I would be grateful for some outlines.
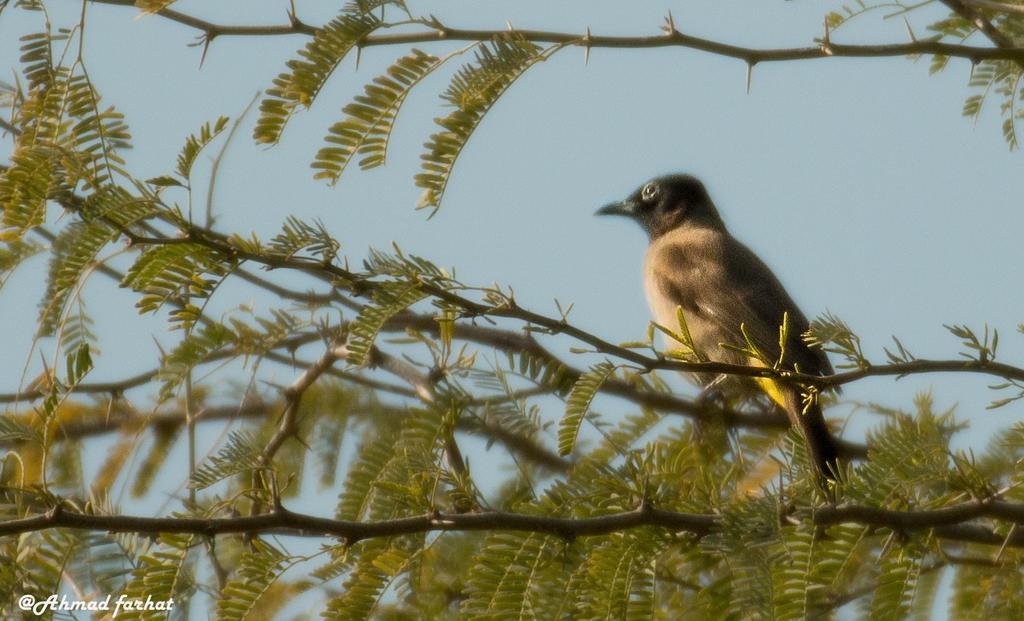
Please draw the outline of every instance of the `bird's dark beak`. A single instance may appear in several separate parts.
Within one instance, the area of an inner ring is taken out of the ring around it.
[[[617,216],[622,216],[630,218],[635,218],[637,214],[635,209],[636,205],[631,201],[627,201],[613,202],[602,207],[594,214],[602,216],[608,215]]]

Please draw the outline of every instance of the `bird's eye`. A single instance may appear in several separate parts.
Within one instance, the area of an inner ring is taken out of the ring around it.
[[[653,183],[649,183],[643,187],[641,191],[641,197],[646,203],[652,200],[658,195],[658,187]]]

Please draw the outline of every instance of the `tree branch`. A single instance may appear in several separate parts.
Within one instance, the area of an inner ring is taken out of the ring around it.
[[[361,540],[435,531],[520,531],[545,533],[569,539],[585,536],[596,536],[644,526],[661,527],[702,537],[716,530],[721,517],[715,514],[695,514],[657,509],[645,505],[636,510],[600,516],[576,518],[501,512],[434,514],[370,522],[336,520],[292,512],[280,506],[270,513],[230,518],[169,518],[88,514],[57,507],[43,514],[0,522],[0,536],[58,528],[68,528],[97,531],[147,533],[191,533],[209,536],[234,533],[271,533],[304,536],[330,536],[342,538],[350,544]],[[1007,519],[1017,524],[1024,520],[1024,505],[995,501],[977,501],[934,510],[916,511],[899,511],[859,505],[819,508],[808,515],[814,524],[824,526],[846,522],[889,528],[899,532],[928,529],[940,539],[1024,548],[1024,533],[1013,533],[1008,537],[981,525],[964,523],[979,517]]]
[[[283,392],[285,400],[285,405],[278,428],[265,447],[261,456],[262,464],[269,464],[286,439],[297,431],[297,416],[303,395],[338,358],[332,345],[314,364],[308,366],[305,371],[294,380]]]
[[[533,42],[570,45],[588,48],[639,49],[678,47],[741,60],[750,65],[766,62],[825,59],[835,57],[868,58],[922,55],[939,55],[969,59],[973,62],[998,59],[1024,61],[1024,49],[1002,44],[996,48],[961,45],[927,40],[896,44],[852,45],[824,41],[814,46],[787,48],[750,48],[685,34],[673,28],[664,34],[648,36],[607,36],[536,30],[513,30],[515,34]],[[498,36],[508,36],[509,29],[470,29],[449,27],[438,23],[419,19],[419,24],[429,28],[417,32],[369,35],[360,42],[360,47],[406,45],[450,41],[486,41]],[[162,9],[157,15],[202,31],[206,43],[219,36],[256,36],[300,34],[313,35],[319,29],[298,21],[293,15],[289,24],[262,26],[218,24],[169,9]],[[133,7],[132,0],[90,0],[94,3]],[[1002,36],[990,24],[983,28],[988,36]],[[955,0],[944,0],[948,4],[962,4]]]
[[[165,7],[154,14],[159,16],[204,32],[207,39],[211,39],[217,36],[271,36],[296,34],[313,35],[318,29],[299,21],[294,15],[290,15],[290,24],[260,26],[256,25],[223,25],[199,18]],[[88,0],[94,4],[103,4],[128,7],[135,7],[135,0]]]
[[[983,499],[946,507],[928,510],[902,511],[862,505],[843,505],[818,509],[815,513],[815,522],[823,526],[845,522],[853,522],[873,526],[887,527],[899,530],[905,530],[948,526],[983,517],[1002,520],[1024,525],[1024,504],[1011,503],[993,499]]]
[[[494,317],[518,320],[552,334],[564,334],[605,354],[614,356],[638,366],[644,371],[660,370],[770,378],[794,384],[816,386],[820,388],[840,386],[869,377],[912,375],[943,372],[973,373],[1024,381],[1024,368],[986,360],[917,360],[896,364],[876,365],[827,376],[820,376],[761,367],[714,362],[689,362],[645,355],[635,350],[616,345],[569,323],[563,318],[554,318],[523,308],[510,299],[500,305],[490,305],[467,298],[450,288],[420,280],[418,285],[424,293],[457,307],[470,317]],[[347,286],[360,291],[383,289],[385,283],[371,280],[340,266],[298,257],[269,256],[244,250],[231,245],[223,235],[193,225],[188,234],[191,241],[229,255],[276,269],[290,269],[320,276],[335,281],[337,286]],[[126,231],[129,236],[148,244],[163,244],[162,238],[143,238]]]
[[[941,0],[943,4],[947,6],[958,15],[972,24],[988,38],[999,49],[1010,49],[1014,47],[1014,41],[1002,32],[989,20],[971,6],[973,3],[966,0]],[[1012,59],[1021,63],[1022,59],[1018,57]]]
[[[457,422],[455,430],[496,442],[512,453],[531,462],[555,472],[566,472],[572,467],[572,461],[562,457],[539,441],[511,431],[495,420],[482,418],[466,418]],[[102,418],[96,417],[61,424],[58,440],[76,440],[145,427],[159,428],[176,427],[186,423],[183,412],[166,411],[144,416],[136,415],[123,408],[115,408],[109,415]],[[276,405],[260,401],[238,405],[202,407],[193,419],[197,423],[225,420],[265,418],[278,409]],[[364,419],[380,413],[397,418],[408,416],[407,408],[383,404],[373,406],[354,408],[347,413]],[[9,449],[18,445],[18,441],[0,441],[0,449]]]
[[[159,518],[122,515],[102,515],[86,514],[57,507],[44,514],[0,522],[0,536],[58,528],[69,528],[94,531],[148,533],[192,533],[212,537],[220,534],[265,532],[306,536],[332,536],[341,538],[350,544],[361,540],[437,531],[470,531],[493,530],[539,532],[571,539],[578,537],[600,535],[643,526],[658,526],[702,536],[710,532],[717,518],[713,516],[647,509],[586,518],[569,518],[500,512],[425,515],[372,522],[361,522],[330,519],[292,512],[282,507],[271,513],[227,518]]]
[[[1002,13],[1020,15],[1024,15],[1024,5],[1012,4],[1002,2],[998,2],[990,0],[961,0],[961,3],[973,8],[980,9],[989,10]]]

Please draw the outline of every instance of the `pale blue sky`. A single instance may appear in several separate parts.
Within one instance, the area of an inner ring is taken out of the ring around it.
[[[413,209],[419,191],[411,183],[448,75],[436,75],[410,96],[397,127],[387,167],[364,173],[352,168],[337,188],[313,181],[308,164],[341,106],[403,52],[397,49],[365,49],[358,72],[349,60],[334,75],[311,111],[295,116],[280,145],[268,150],[250,142],[251,118],[223,163],[216,202],[219,229],[271,236],[288,214],[322,218],[354,261],[396,240],[405,250],[456,268],[465,282],[512,284],[521,303],[554,315],[553,297],[575,305],[571,320],[616,342],[642,337],[649,319],[638,276],[646,239],[624,221],[592,218],[593,210],[658,174],[682,170],[702,177],[732,232],[762,255],[810,317],[831,309],[859,332],[869,357],[880,362],[893,333],[917,356],[955,357],[960,345],[941,324],[988,324],[1000,330],[1002,357],[1011,362],[1024,357],[1024,335],[1014,333],[1024,307],[1024,288],[1020,287],[1021,153],[1007,152],[994,105],[975,126],[960,115],[969,72],[968,62],[954,60],[943,74],[928,76],[928,59],[829,60],[759,65],[747,95],[743,63],[688,50],[594,50],[586,67],[582,50],[568,49],[527,73],[490,113],[462,155],[440,212],[431,220]],[[234,116],[276,75],[305,38],[217,39],[200,70],[198,48],[185,48],[197,32],[156,17],[137,19],[132,8],[90,6],[86,57],[91,75],[106,99],[125,113],[138,145],[129,155],[130,169],[142,178],[168,172],[186,135],[220,114]],[[713,0],[698,2],[458,2],[409,4],[458,26],[543,28],[600,34],[655,34],[669,8],[683,32],[751,46],[801,46],[820,35],[823,15],[839,3]],[[104,342],[94,379],[120,378],[152,363],[156,352],[152,334],[165,345],[175,338],[159,323],[136,317],[131,295],[97,278],[87,299]],[[939,406],[956,405],[973,426],[960,442],[980,448],[992,431],[1020,417],[1024,404],[986,412],[988,379],[935,376],[902,380],[880,379],[849,386],[843,397],[909,407],[914,392],[931,386]],[[37,260],[9,282],[0,296],[1,391],[14,389],[28,350],[44,264]],[[224,22],[281,23],[286,2],[178,2],[174,8]],[[903,19],[883,20],[880,12],[835,33],[834,40],[848,42],[905,41]],[[8,8],[0,19],[0,67],[15,65],[18,35],[34,31],[35,15]],[[327,3],[299,2],[299,16],[314,24],[330,17]],[[49,0],[57,22],[73,19],[81,5],[69,0]],[[920,35],[938,11],[925,11],[910,17]],[[238,289],[225,289],[222,309],[239,302]],[[436,54],[458,46],[437,43],[423,48]],[[862,412],[852,424],[859,430],[872,419]],[[293,372],[279,368],[276,378],[285,381]]]

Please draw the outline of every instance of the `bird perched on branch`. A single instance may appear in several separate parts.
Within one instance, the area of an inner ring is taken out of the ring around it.
[[[810,325],[773,273],[749,248],[730,235],[703,184],[692,176],[679,174],[657,178],[643,185],[622,201],[604,206],[596,214],[624,216],[636,221],[651,237],[643,267],[644,287],[655,321],[673,335],[668,345],[690,351],[692,357],[733,364],[771,366],[813,375],[829,375],[834,372],[823,350],[809,347],[802,337]],[[784,411],[806,439],[812,463],[825,478],[834,479],[837,471],[838,446],[827,426],[817,399],[805,399],[799,386],[762,376],[754,380]],[[709,389],[725,377],[701,373],[694,378]]]

